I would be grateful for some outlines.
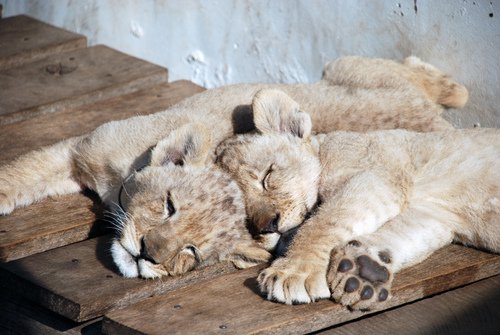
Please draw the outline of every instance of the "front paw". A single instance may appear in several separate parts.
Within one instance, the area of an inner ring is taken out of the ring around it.
[[[328,298],[330,294],[326,280],[326,272],[327,266],[323,265],[318,262],[308,262],[306,259],[302,260],[287,258],[276,259],[269,268],[265,269],[259,274],[258,279],[259,286],[262,292],[268,295],[266,299],[288,304],[309,303],[324,298]]]
[[[6,215],[11,214],[15,207],[15,204],[13,200],[13,197],[6,191],[0,191],[0,215]]]
[[[327,278],[332,294],[332,298],[337,302],[354,310],[368,310],[377,306],[385,302],[390,296],[390,288],[394,277],[392,271],[390,271],[391,255],[386,251],[381,251],[373,250],[359,241],[351,241],[348,245],[341,249],[332,251],[332,258]]]

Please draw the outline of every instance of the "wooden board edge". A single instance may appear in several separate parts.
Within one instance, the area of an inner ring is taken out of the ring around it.
[[[357,311],[349,312],[351,317],[347,317],[340,322],[331,323],[331,315],[318,315],[318,318],[323,320],[306,331],[313,332],[334,326],[339,323],[349,322],[371,314],[377,313],[425,298],[483,280],[500,274],[500,262],[498,258],[495,258],[475,264],[434,277],[421,280],[402,287],[396,287],[392,299],[388,300],[387,303],[379,308],[368,311]],[[262,332],[257,332],[257,334],[283,334],[283,328],[287,334],[302,334],[305,332],[294,332],[292,328],[301,326],[306,320],[294,320],[294,322],[284,325],[275,325],[271,328],[266,329]],[[440,286],[427,285],[431,281],[438,281],[444,284]],[[427,290],[422,290],[420,286],[426,286]],[[459,280],[464,277],[466,280]]]
[[[89,309],[84,305],[80,306],[79,314],[77,318],[71,318],[75,321],[81,322],[98,317],[102,317],[107,313],[119,309],[125,308],[146,299],[171,292],[179,289],[193,285],[198,285],[203,282],[218,277],[238,271],[233,265],[228,262],[223,262],[189,272],[181,276],[172,278],[172,282],[162,282],[151,290],[140,290],[130,291],[121,298],[100,308],[100,310]]]
[[[14,274],[0,266],[0,287],[9,291],[15,294],[18,294],[44,307],[48,305],[57,306],[49,309],[49,310],[69,319],[79,322],[78,317],[80,313],[80,308],[79,304],[54,294],[49,294],[52,293],[39,286],[35,285],[27,280]]]
[[[10,245],[4,245],[0,246],[0,263],[5,263],[43,252],[70,244],[82,241],[93,236],[94,235],[93,228],[96,222],[92,222],[87,225],[76,226],[62,231],[52,232],[34,239],[26,239],[18,243],[13,247]]]
[[[87,47],[87,38],[82,35],[75,39],[62,44],[55,47],[50,45],[40,48],[27,51],[6,57],[0,60],[0,71],[11,68],[22,66],[59,53],[68,52]]]
[[[69,38],[65,41],[58,44],[50,44],[42,47],[31,49],[12,55],[0,58],[0,72],[4,69],[21,66],[55,54],[72,51],[77,49],[86,48],[88,44],[87,37],[81,34],[73,32],[64,28],[58,27],[25,14],[21,14],[4,18],[2,19],[13,19],[17,17],[22,17],[36,21],[38,24],[47,26],[52,29],[56,29],[72,35],[72,38]]]
[[[369,315],[360,319],[338,325],[321,330],[317,335],[378,334],[382,332],[388,334],[403,334],[407,335],[420,333],[445,334],[481,334],[487,330],[488,335],[500,333],[500,311],[497,307],[500,296],[500,274],[470,284],[390,309]],[[408,321],[403,329],[397,321]],[[462,330],[464,325],[467,329]],[[482,328],[477,329],[478,325]],[[493,328],[497,330],[492,332]],[[472,320],[473,324],[469,325]]]
[[[159,68],[157,71],[145,77],[135,79],[119,87],[111,86],[97,90],[92,91],[76,96],[65,98],[60,100],[2,115],[0,115],[0,125],[8,125],[40,115],[51,113],[56,113],[63,110],[89,104],[134,92],[163,83],[167,82],[168,78],[168,70],[165,68]]]
[[[464,267],[459,269],[440,274],[435,277],[429,278],[422,278],[407,285],[397,286],[393,298],[380,308],[365,312],[356,311],[351,313],[348,309],[327,300],[319,303],[318,310],[312,313],[308,313],[302,318],[288,319],[283,322],[276,323],[264,329],[264,328],[251,332],[251,334],[299,334],[317,331],[375,313],[405,304],[469,284],[500,274],[500,260],[497,256]],[[106,313],[104,317],[103,326],[103,332],[108,335],[119,334],[144,334],[136,329],[129,330],[130,325],[124,325],[114,320],[112,313]],[[425,290],[417,289],[420,286],[426,287],[425,283],[432,280],[442,281],[445,285],[437,286],[428,286]],[[316,320],[312,326],[310,320]]]

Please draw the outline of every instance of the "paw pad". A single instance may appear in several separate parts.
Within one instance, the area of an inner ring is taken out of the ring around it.
[[[359,268],[359,274],[362,278],[367,280],[372,283],[379,282],[384,283],[388,281],[390,276],[388,270],[383,266],[382,266],[368,256],[362,255],[357,258],[356,262]]]
[[[388,297],[389,293],[388,292],[385,288],[382,288],[379,293],[378,296],[378,300],[381,302],[385,301]]]
[[[392,263],[391,262],[391,257],[389,252],[385,251],[380,251],[378,254],[380,260],[385,263],[388,264]]]
[[[360,284],[359,280],[358,279],[354,277],[350,277],[346,282],[344,289],[345,292],[350,293],[354,292],[355,291],[359,288]]]
[[[361,242],[360,242],[357,240],[352,240],[348,242],[348,245],[351,246],[355,247],[359,247],[361,246]]]
[[[360,294],[360,298],[363,300],[367,300],[371,298],[373,296],[374,292],[373,288],[371,286],[367,285],[365,285],[362,290]]]
[[[393,277],[390,271],[391,255],[388,251],[382,251],[374,252],[366,246],[358,241],[351,241],[346,247],[339,251],[335,251],[331,256],[338,261],[332,261],[332,266],[328,275],[328,279],[333,299],[342,304],[354,310],[366,310],[389,299],[390,295],[389,290]]]
[[[337,271],[343,273],[348,271],[352,269],[353,268],[353,264],[350,260],[346,259],[343,259],[339,264]]]

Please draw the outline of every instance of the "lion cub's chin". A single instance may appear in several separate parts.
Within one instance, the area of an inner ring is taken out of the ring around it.
[[[116,240],[113,240],[111,247],[111,254],[115,264],[120,272],[124,277],[130,278],[134,278],[139,277],[139,270],[138,265],[135,258]]]
[[[262,248],[270,252],[274,251],[279,242],[281,237],[281,233],[273,232],[275,233],[271,233],[261,234],[256,237],[257,244]]]
[[[183,249],[174,257],[168,265],[160,264],[155,264],[145,259],[141,258],[135,257],[126,250],[118,240],[112,242],[111,251],[112,256],[118,269],[123,276],[127,278],[135,278],[140,277],[146,279],[150,279],[159,278],[163,276],[178,275],[190,271],[198,265],[197,256],[191,249]]]
[[[139,277],[147,279],[159,278],[160,277],[168,274],[168,272],[164,270],[162,265],[157,265],[143,259],[139,259],[131,255],[121,244],[118,240],[114,240],[111,247],[111,252],[113,259],[121,274],[127,278],[135,278]]]

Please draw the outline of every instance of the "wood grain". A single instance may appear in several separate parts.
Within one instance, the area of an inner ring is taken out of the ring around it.
[[[193,285],[164,295],[151,298],[124,309],[108,312],[103,320],[103,329],[106,334],[163,334],[167,328],[171,334],[212,334],[227,333],[250,334],[299,334],[315,331],[364,316],[364,312],[351,312],[337,304],[327,300],[308,305],[288,306],[266,301],[257,294],[256,281],[257,269],[249,269],[216,278],[199,285]],[[383,308],[388,308],[406,303],[456,287],[498,274],[500,270],[500,256],[491,254],[460,246],[452,245],[437,252],[428,260],[399,274],[394,282],[393,297]]]
[[[394,309],[336,327],[318,332],[319,335],[354,335],[363,334],[434,335],[443,334],[464,335],[472,334],[491,335],[500,334],[500,275],[453,290]]]
[[[41,307],[35,303],[21,297],[13,295],[8,290],[0,290],[0,334],[36,335],[42,334],[47,335],[63,334],[70,335],[82,334],[89,335],[97,335],[101,334],[101,319],[92,320],[84,323],[77,323],[62,317]]]
[[[0,70],[14,67],[22,65],[50,55],[87,47],[87,41],[85,36],[67,31],[50,25],[24,15],[20,15],[6,18],[0,20]]]
[[[81,135],[108,121],[126,118],[131,116],[149,114],[163,110],[175,103],[204,89],[188,81],[180,81],[169,84],[162,84],[148,89],[49,115],[43,115],[9,125],[0,126],[0,164],[4,164],[22,154],[45,145],[49,145],[68,137]],[[16,209],[10,216],[0,216],[0,261],[4,262],[83,240],[102,232],[103,225],[95,222],[101,213],[98,198],[89,194],[74,194],[66,196],[54,197],[25,208]]]
[[[0,165],[6,163],[23,154],[40,147],[53,144],[63,139],[88,133],[101,124],[109,121],[123,119],[138,115],[145,115],[161,111],[182,100],[205,89],[189,81],[182,80],[174,82],[161,84],[139,91],[65,110],[55,114],[47,114],[34,117],[9,125],[0,125]]]
[[[228,273],[237,271],[232,265],[224,263],[191,272],[183,276],[164,278],[160,280],[126,279],[119,275],[110,257],[109,247],[111,239],[108,235],[99,237],[41,253],[0,265],[0,285],[14,293],[36,302],[42,306],[58,314],[75,321],[80,322],[102,316],[105,312],[114,308],[124,307],[148,297],[167,292],[198,282]]]
[[[52,113],[69,108],[128,93],[159,84],[167,82],[167,70],[163,68],[127,55],[104,46],[95,46],[49,56],[20,67],[11,68],[0,71],[0,124],[9,124],[41,114]]]

